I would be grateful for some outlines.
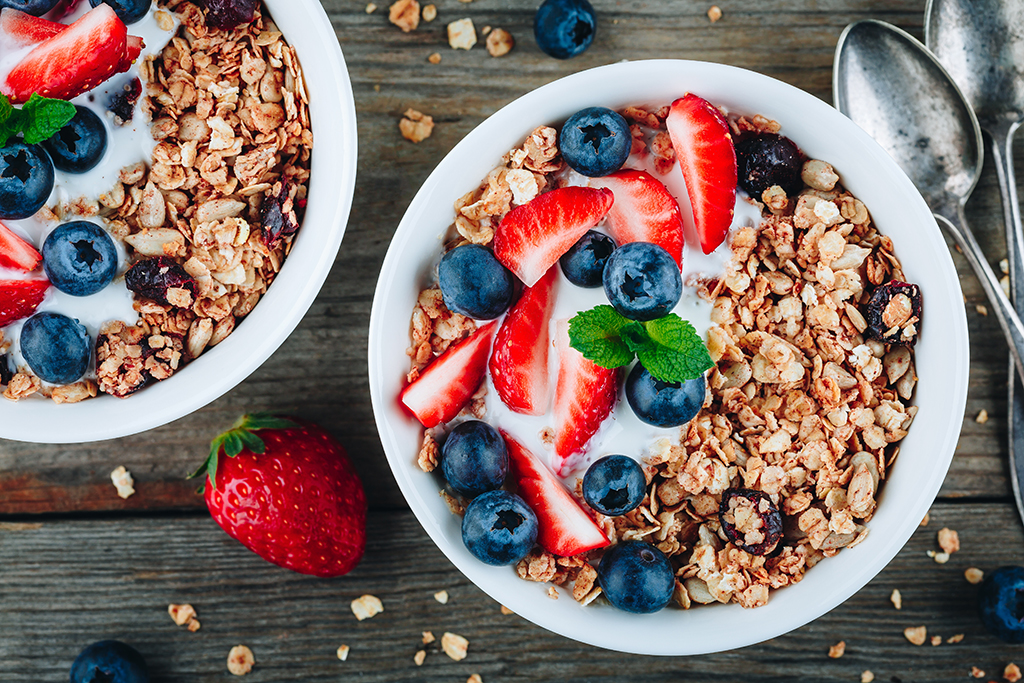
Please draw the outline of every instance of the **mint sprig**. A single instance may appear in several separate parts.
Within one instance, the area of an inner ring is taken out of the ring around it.
[[[695,379],[714,366],[706,347],[692,325],[675,314],[645,322],[628,320],[609,305],[600,305],[588,311],[581,312],[571,319],[569,325],[570,345],[595,364],[609,369],[626,366],[636,357],[655,379],[673,383]]]
[[[212,488],[216,489],[215,479],[218,465],[219,455],[222,449],[227,457],[236,457],[244,448],[255,454],[265,453],[265,442],[254,432],[264,429],[291,429],[300,426],[295,421],[266,412],[258,412],[244,415],[234,424],[232,428],[213,439],[208,457],[201,466],[186,478],[191,479],[207,474]],[[200,486],[199,492],[203,491],[204,486]]]
[[[19,108],[15,108],[5,95],[0,94],[0,146],[5,146],[10,138],[21,133],[26,144],[36,144],[50,138],[62,128],[75,116],[76,110],[72,103],[58,99],[45,98],[35,93]]]

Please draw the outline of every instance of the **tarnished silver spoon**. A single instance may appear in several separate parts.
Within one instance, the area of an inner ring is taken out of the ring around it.
[[[1010,299],[1018,313],[1024,312],[1024,237],[1016,188],[1012,151],[1013,135],[1024,119],[1024,3],[1019,0],[929,0],[925,15],[926,43],[954,80],[974,110],[980,125],[990,138],[990,155],[996,167],[1002,197],[1010,276]],[[1024,386],[1011,371],[1008,395],[1009,448],[1013,487],[1019,513],[1024,520],[1021,481],[1024,477]]]
[[[879,142],[914,182],[935,215],[938,222],[958,243],[982,284],[1007,339],[1019,375],[1024,379],[1024,329],[965,219],[964,206],[979,177],[983,160],[981,133],[975,115],[950,77],[922,44],[905,32],[884,22],[865,20],[849,25],[840,37],[834,62],[833,91],[835,106]]]

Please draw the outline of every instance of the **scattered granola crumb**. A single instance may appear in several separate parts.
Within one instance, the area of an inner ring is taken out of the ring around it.
[[[549,586],[546,593],[548,597],[554,600],[558,600],[559,596],[557,589],[553,586]]]
[[[449,595],[446,590],[442,590],[437,592],[433,596],[435,600],[441,604],[447,604],[449,599]]]
[[[930,513],[926,512],[919,525],[920,526],[927,526],[930,520]]]
[[[425,645],[435,642],[436,638],[431,631],[422,631],[422,643]]]
[[[486,25],[480,30],[480,35],[486,36],[491,33],[492,28],[490,25]]]
[[[942,644],[942,637],[939,635],[934,635],[930,637],[930,642],[932,646],[938,646]]]
[[[344,644],[339,646],[336,653],[338,659],[342,661],[346,661],[350,651],[350,646]]]
[[[478,674],[474,673],[468,677],[466,683],[482,683],[482,677]]]
[[[927,629],[924,625],[916,627],[909,627],[903,630],[904,635],[909,642],[918,646],[923,645],[927,637]]]
[[[384,610],[381,600],[375,596],[366,594],[352,601],[351,606],[352,611],[357,619],[361,621],[372,617]]]
[[[999,265],[1000,269],[1003,274],[1009,274],[1009,264],[1008,259],[1003,259],[999,261]]]
[[[201,625],[197,618],[196,610],[189,604],[170,604],[168,607],[168,612],[174,622],[179,626],[186,626],[190,632],[195,632],[199,630]]]
[[[135,493],[133,478],[124,466],[118,466],[110,475],[113,485],[116,487],[119,498],[126,499]]]
[[[926,555],[934,560],[938,564],[944,564],[949,561],[950,557],[949,553],[945,552],[937,552],[930,550],[926,551]]]
[[[501,605],[500,610],[503,615],[513,615],[514,613],[512,610],[503,605]]]
[[[828,657],[835,659],[841,658],[845,654],[846,646],[845,641],[840,641],[829,648]]]
[[[975,419],[976,423],[980,424],[984,424],[988,422],[989,418],[988,413],[986,409],[982,409],[978,414]]]
[[[515,44],[513,37],[509,32],[501,28],[497,28],[487,34],[486,43],[486,48],[489,54],[493,57],[500,57],[505,55],[511,51]]]
[[[469,643],[467,639],[459,635],[449,632],[445,632],[442,637],[441,644],[443,650],[453,661],[460,661],[466,657]]]
[[[407,139],[415,143],[417,143],[430,137],[434,126],[432,117],[411,108],[407,109],[399,123],[400,133]]]
[[[946,640],[946,644],[955,644],[961,642],[964,638],[964,634],[955,634]]]
[[[421,666],[425,660],[426,655],[426,651],[421,649],[416,652],[413,659],[416,666]]]
[[[975,307],[977,313],[983,316],[988,316],[988,310],[986,306],[978,303]]]
[[[428,62],[435,65],[441,63],[441,55],[436,52],[428,56]]]
[[[227,661],[227,667],[229,672],[237,676],[245,675],[251,671],[255,661],[252,651],[247,647],[243,645],[236,645],[230,650]]]
[[[418,27],[420,16],[420,6],[418,0],[398,0],[389,7],[389,21],[400,28],[404,32],[410,32],[414,30]]]
[[[376,4],[371,2],[366,5],[365,10],[366,14],[371,14],[375,12],[378,8]]]
[[[1022,679],[1022,672],[1018,665],[1011,663],[1007,664],[1003,673],[1003,678],[1010,683],[1016,683]]]
[[[707,15],[711,23],[715,23],[722,18],[723,14],[722,10],[716,5],[712,5],[707,11]]]
[[[900,591],[898,589],[894,589],[891,594],[890,599],[896,610],[902,610],[902,599]]]
[[[873,673],[869,670],[865,670],[861,675],[861,683],[873,683],[875,677]]]
[[[422,19],[427,22],[431,22],[436,18],[437,14],[437,7],[433,4],[427,4],[422,9]]]
[[[447,32],[449,45],[454,49],[462,49],[469,50],[476,44],[477,38],[475,28],[471,18],[465,18],[452,22],[447,25]]]
[[[960,543],[957,531],[945,527],[938,532],[938,542],[943,551],[948,554],[952,554],[960,550]]]
[[[971,676],[979,679],[985,677],[985,672],[977,667],[972,665],[971,670]]]
[[[1010,283],[1008,276],[1003,276],[1000,280],[1000,284],[1003,291],[1005,295],[1009,296]]]

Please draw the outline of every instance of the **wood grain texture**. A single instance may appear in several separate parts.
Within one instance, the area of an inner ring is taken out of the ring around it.
[[[240,642],[252,648],[258,664],[245,681],[387,681],[460,682],[478,672],[486,683],[512,683],[543,680],[601,683],[626,680],[663,681],[859,681],[862,670],[873,670],[878,681],[938,682],[964,679],[975,665],[997,680],[1007,662],[1021,658],[1020,647],[1007,645],[984,633],[974,608],[976,588],[964,581],[963,570],[971,565],[990,570],[1003,564],[1024,562],[1024,535],[1011,505],[948,503],[934,506],[929,526],[921,528],[892,564],[847,603],[807,626],[763,644],[719,655],[661,658],[623,655],[580,644],[547,632],[517,616],[501,615],[499,605],[470,583],[441,555],[409,512],[378,512],[370,516],[370,546],[362,564],[347,577],[329,580],[300,576],[267,564],[224,535],[208,517],[68,521],[0,526],[0,680],[9,683],[65,680],[72,659],[83,646],[104,637],[120,638],[139,648],[153,668],[153,682],[225,680],[227,651]],[[430,647],[425,664],[417,669],[412,660],[423,631],[460,633],[470,641],[468,658],[457,663]],[[964,548],[941,567],[925,555],[936,547],[936,532],[945,525],[958,530]],[[925,624],[930,635],[966,634],[962,644],[916,647],[904,639],[903,628]],[[170,602],[188,602],[196,608],[203,628],[194,634],[174,625],[165,610]],[[350,612],[350,600],[368,592],[383,600],[384,613],[359,623]],[[847,642],[846,656],[829,660],[828,648],[840,640]],[[888,598],[895,587],[903,593],[903,609],[896,612]],[[343,642],[352,648],[347,662],[337,661],[335,651]],[[450,593],[448,605],[438,604],[432,595],[443,588]],[[523,590],[544,590],[540,585],[523,583]]]
[[[347,446],[363,477],[374,509],[399,509],[405,505],[387,467],[372,418],[366,374],[366,336],[373,290],[387,246],[406,206],[434,166],[469,131],[499,107],[538,86],[579,70],[620,60],[664,57],[712,60],[752,69],[781,79],[829,101],[832,57],[836,41],[846,23],[868,17],[885,19],[921,36],[924,0],[787,0],[759,5],[720,3],[725,16],[713,26],[704,15],[712,0],[596,1],[601,23],[594,46],[578,58],[562,62],[543,55],[533,42],[531,25],[537,0],[436,1],[439,18],[406,35],[387,22],[386,3],[369,15],[362,0],[323,0],[350,67],[358,115],[360,159],[355,200],[347,233],[333,271],[306,317],[277,353],[237,389],[197,413],[139,436],[94,444],[51,446],[0,441],[0,514],[28,514],[82,510],[186,510],[203,505],[182,475],[198,464],[211,439],[245,410],[268,409],[292,412],[325,425]],[[941,497],[1006,498],[1010,490],[1006,474],[1006,348],[993,317],[975,313],[985,297],[962,257],[956,256],[971,326],[971,386],[963,435]],[[968,216],[995,263],[1005,254],[1000,206],[994,171],[987,169],[968,207]],[[445,39],[445,23],[468,15],[478,26],[506,27],[517,39],[517,47],[503,59],[490,58],[480,45],[468,52],[449,49]],[[432,137],[417,146],[399,137],[396,121],[408,106],[433,115],[438,124]],[[125,502],[116,497],[107,475],[119,464],[128,467],[139,484],[140,494]],[[983,426],[972,420],[984,408],[992,418]],[[440,65],[428,64],[426,57],[435,51],[443,55]],[[1023,149],[1017,153],[1017,168],[1024,168]]]

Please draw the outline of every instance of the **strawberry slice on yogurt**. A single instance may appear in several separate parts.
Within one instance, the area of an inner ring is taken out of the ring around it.
[[[614,193],[615,201],[608,214],[606,228],[618,245],[634,242],[650,242],[663,247],[681,267],[684,241],[684,223],[678,203],[662,182],[646,171],[627,169],[603,177],[591,179],[591,186],[610,189]]]

